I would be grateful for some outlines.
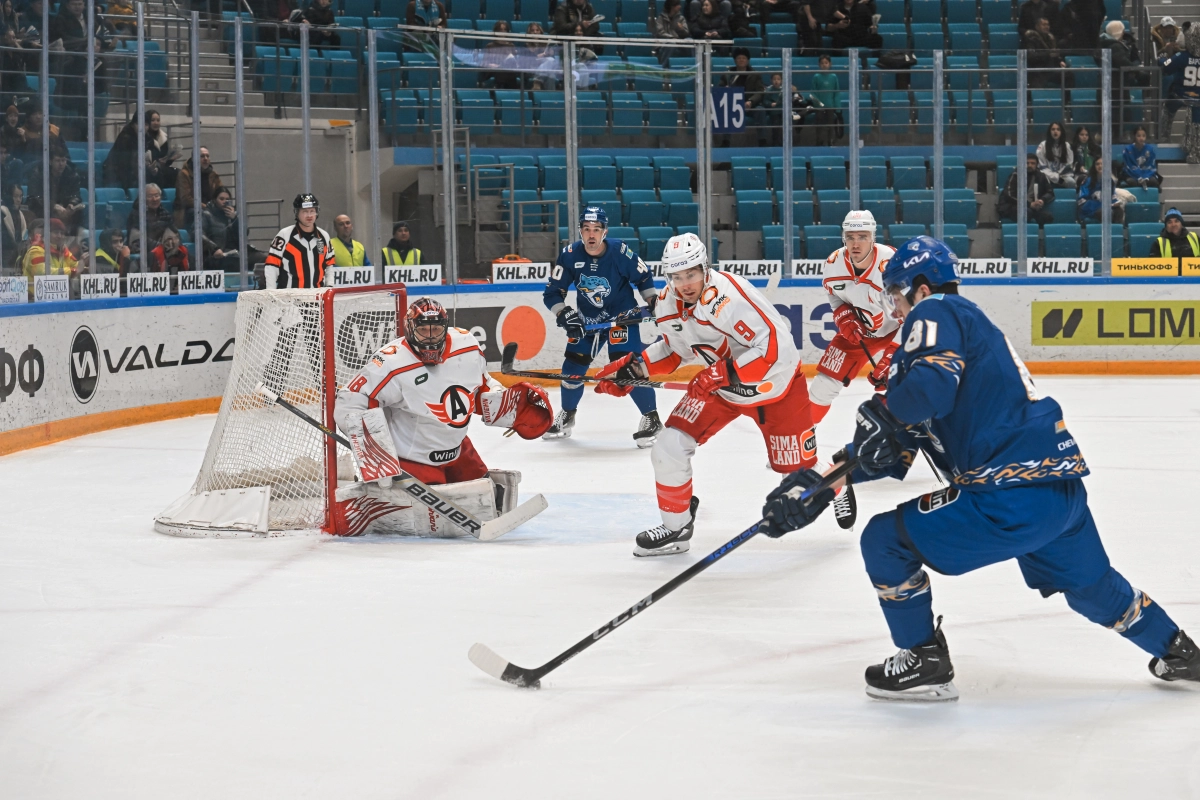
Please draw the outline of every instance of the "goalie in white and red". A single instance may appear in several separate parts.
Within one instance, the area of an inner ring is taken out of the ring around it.
[[[884,310],[882,275],[888,261],[895,253],[894,248],[876,242],[877,223],[869,211],[850,211],[842,225],[844,246],[829,256],[824,266],[823,281],[838,331],[817,366],[817,373],[809,385],[814,425],[822,420],[840,391],[866,366],[872,366],[869,379],[879,392],[885,389],[893,353],[898,345],[894,340],[900,323]]]
[[[404,323],[405,335],[383,347],[369,359],[357,376],[337,393],[334,414],[337,425],[348,436],[362,481],[338,490],[334,516],[337,532],[344,535],[382,532],[455,537],[463,532],[421,505],[413,507],[406,492],[390,485],[403,472],[418,479],[484,522],[515,507],[520,472],[487,469],[466,433],[473,414],[478,413],[486,425],[510,428],[524,439],[537,439],[550,427],[554,416],[547,394],[537,386],[521,382],[506,390],[491,378],[477,340],[468,331],[450,326],[444,307],[432,298],[419,298],[408,307]]]

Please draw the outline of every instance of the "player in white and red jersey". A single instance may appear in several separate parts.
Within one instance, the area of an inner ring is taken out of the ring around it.
[[[710,268],[705,246],[695,234],[687,233],[668,240],[662,260],[668,283],[654,306],[662,338],[638,354],[632,353],[607,365],[597,376],[627,379],[672,372],[685,361],[700,361],[707,366],[694,377],[683,400],[676,406],[651,451],[662,525],[637,534],[635,556],[679,554],[689,549],[698,500],[692,494],[692,457],[699,446],[739,416],[749,416],[758,426],[767,445],[772,468],[781,474],[812,467],[817,459],[806,380],[800,370],[800,355],[781,316],[756,288],[741,277]],[[606,381],[597,384],[597,391],[622,396],[631,390]]]
[[[820,423],[838,394],[864,366],[874,363],[869,379],[879,392],[885,389],[893,353],[897,345],[894,339],[900,323],[884,310],[882,274],[887,262],[895,253],[894,248],[875,243],[876,223],[870,211],[850,211],[842,224],[844,247],[831,254],[824,265],[823,285],[828,294],[838,332],[825,351],[809,388],[813,407],[813,422]]]
[[[466,433],[473,413],[480,413],[485,425],[511,428],[524,439],[538,439],[549,427],[554,417],[547,395],[541,388],[521,382],[506,390],[489,376],[483,352],[471,332],[449,326],[445,309],[435,300],[422,297],[411,304],[405,316],[405,336],[386,345],[369,359],[357,376],[337,393],[334,414],[338,426],[349,438],[363,482],[379,482],[385,492],[402,470],[429,485],[445,485],[438,492],[466,503],[467,509],[483,520],[496,517],[494,483],[514,491],[520,474],[487,469]],[[360,497],[369,487],[357,485],[339,500]],[[416,530],[397,530],[408,533],[441,533],[418,525]],[[402,490],[391,490],[399,499],[406,496]]]

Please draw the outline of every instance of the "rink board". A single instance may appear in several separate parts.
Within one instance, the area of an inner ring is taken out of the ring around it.
[[[216,410],[227,379],[234,348],[235,294],[51,303],[0,308],[0,454],[103,429]],[[961,293],[981,306],[1002,329],[1033,372],[1067,374],[1200,374],[1200,279],[1044,279],[968,278]],[[421,287],[420,292],[438,297],[451,311],[455,324],[474,333],[490,362],[497,369],[505,342],[518,342],[518,367],[558,371],[567,339],[542,301],[540,286],[523,284]],[[768,297],[785,321],[809,374],[836,332],[826,294],[817,279],[784,280]],[[659,336],[654,323],[640,325],[642,340],[647,344]]]

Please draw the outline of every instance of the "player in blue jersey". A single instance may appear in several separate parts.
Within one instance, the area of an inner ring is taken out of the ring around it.
[[[1185,121],[1183,146],[1187,163],[1200,163],[1200,28],[1194,23],[1185,34],[1185,48],[1159,58],[1158,62],[1164,77],[1171,77],[1171,82],[1168,91],[1169,98],[1165,107],[1166,114],[1165,119],[1168,131],[1176,113],[1180,108],[1187,108],[1188,115]]]
[[[871,518],[861,537],[862,556],[899,653],[866,670],[867,694],[880,699],[953,700],[958,696],[946,640],[933,616],[929,570],[948,575],[959,575],[1015,557],[1027,584],[1047,597],[1062,592],[1069,607],[1094,622],[1109,627],[1151,654],[1150,672],[1163,680],[1200,680],[1200,656],[1195,645],[1160,606],[1111,567],[1088,507],[1083,481],[1089,470],[1055,400],[1039,395],[1028,372],[1006,337],[976,305],[958,295],[957,259],[945,243],[923,235],[903,244],[883,275],[885,293],[904,322],[888,380],[886,400],[876,396],[859,407],[854,441],[845,452],[860,459],[852,483],[892,476],[902,480],[921,448],[951,485]],[[798,502],[801,490],[815,486],[821,476],[810,470],[790,475],[769,495],[764,511],[773,537],[809,524],[833,498],[830,490],[806,506]]]
[[[606,343],[610,362],[625,353],[640,353],[643,348],[637,323],[586,334],[584,325],[607,322],[638,310],[638,293],[653,307],[657,292],[650,270],[638,255],[621,240],[607,238],[607,215],[602,207],[588,206],[581,212],[579,220],[581,239],[562,250],[543,294],[544,303],[557,318],[557,324],[567,332],[568,340],[562,373],[582,376]],[[654,389],[638,386],[630,394],[643,416],[633,437],[639,449],[652,446],[663,427],[657,414]],[[543,439],[567,438],[571,435],[579,402],[585,389],[582,382],[563,380],[561,384],[561,410]],[[578,310],[566,304],[567,290],[572,284],[576,285]]]

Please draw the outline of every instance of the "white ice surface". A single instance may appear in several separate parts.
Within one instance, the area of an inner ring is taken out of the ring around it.
[[[529,443],[474,424],[473,439],[490,465],[524,471],[523,495],[544,491],[551,507],[534,522],[496,542],[332,539],[188,540],[153,533],[151,518],[193,482],[213,420],[211,415],[103,433],[0,459],[0,798],[602,798],[987,797],[1200,797],[1200,687],[1162,684],[1147,674],[1145,653],[1024,586],[1014,563],[1000,564],[961,578],[934,577],[935,611],[944,614],[962,701],[933,707],[879,703],[863,694],[862,669],[894,652],[853,536],[837,530],[829,514],[809,530],[774,541],[757,538],[547,678],[536,693],[502,684],[469,664],[466,650],[477,640],[525,667],[547,660],[756,520],[765,493],[775,482],[755,428],[741,420],[699,450],[694,484],[702,500],[692,553],[661,559],[633,559],[632,535],[656,521],[649,454],[631,445],[637,415],[630,400],[586,395],[573,440]],[[1038,379],[1059,400],[1094,473],[1086,483],[1114,565],[1195,634],[1200,634],[1200,543],[1195,526],[1200,432],[1200,379]],[[860,487],[860,521],[934,485],[920,464],[909,480]],[[857,381],[836,403],[819,436],[826,457],[846,438],[865,385]],[[663,392],[663,417],[676,394]]]

